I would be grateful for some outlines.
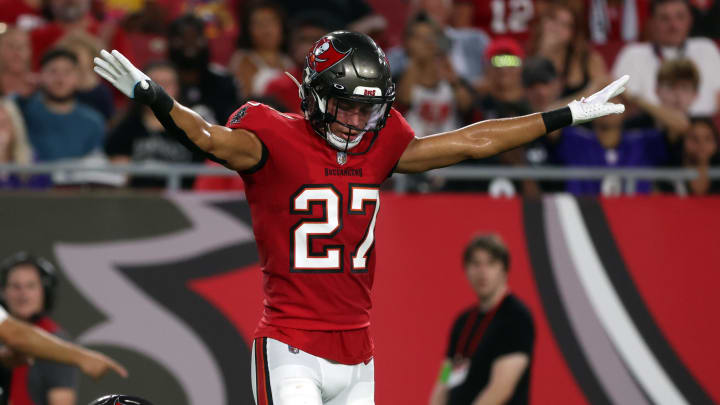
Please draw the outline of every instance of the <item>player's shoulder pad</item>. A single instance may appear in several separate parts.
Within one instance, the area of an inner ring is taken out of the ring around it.
[[[278,119],[294,120],[299,118],[288,114],[282,113],[267,105],[253,101],[248,101],[229,116],[226,126],[233,129],[242,128],[251,130],[258,125],[265,125]]]
[[[410,125],[403,116],[394,106],[391,110],[386,123],[386,128],[391,128],[391,130],[400,131],[405,134],[413,138],[415,135],[414,131]]]

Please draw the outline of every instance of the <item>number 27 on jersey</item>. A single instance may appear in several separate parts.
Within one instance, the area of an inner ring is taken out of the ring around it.
[[[312,240],[321,239],[332,240],[343,228],[344,216],[364,216],[369,219],[363,235],[350,253],[351,272],[368,272],[367,265],[368,254],[373,245],[375,222],[380,205],[379,196],[379,186],[374,184],[349,184],[349,203],[345,214],[343,210],[342,194],[331,184],[320,185],[303,185],[292,197],[290,203],[291,215],[310,215],[314,205],[320,205],[323,215],[319,218],[303,218],[293,225],[290,231],[291,245],[290,272],[338,273],[343,271],[345,246],[341,244],[329,244],[323,247],[321,252],[311,252]],[[371,216],[368,215],[370,206],[375,206]]]

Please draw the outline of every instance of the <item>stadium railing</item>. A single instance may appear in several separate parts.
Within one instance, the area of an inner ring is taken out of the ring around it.
[[[587,167],[527,167],[481,166],[474,167],[457,166],[428,171],[426,175],[432,177],[440,177],[450,180],[489,180],[499,178],[511,180],[558,180],[581,179],[603,179],[609,176],[624,180],[626,185],[626,194],[634,194],[635,185],[638,180],[684,181],[693,179],[698,176],[697,170],[688,168],[609,168]],[[51,174],[54,180],[66,184],[89,182],[112,185],[120,184],[119,179],[126,175],[165,178],[167,182],[167,189],[173,191],[180,189],[182,178],[201,175],[229,177],[238,173],[223,167],[198,164],[131,164],[115,165],[111,164],[91,165],[74,162],[40,163],[32,165],[0,164],[0,174]],[[407,177],[401,174],[395,174],[394,189],[398,192],[406,192],[408,186]],[[709,169],[709,178],[720,179],[720,167]]]

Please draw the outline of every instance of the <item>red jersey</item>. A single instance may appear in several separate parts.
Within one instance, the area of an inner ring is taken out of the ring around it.
[[[116,49],[131,60],[134,60],[131,45],[125,32],[122,27],[104,24],[88,16],[86,19],[85,29],[87,33],[93,35],[108,43],[109,49]],[[59,24],[55,23],[50,23],[30,32],[33,49],[33,66],[35,70],[39,69],[39,64],[45,52],[54,46],[66,33],[65,28]]]
[[[309,123],[300,115],[281,113],[263,104],[249,102],[234,113],[226,125],[231,128],[242,128],[254,133],[264,145],[263,159],[256,168],[242,174],[253,221],[253,228],[263,273],[264,309],[255,337],[271,337],[314,355],[347,364],[356,364],[372,358],[373,346],[368,331],[371,302],[370,294],[375,272],[374,227],[380,205],[379,186],[392,172],[401,155],[415,134],[399,112],[392,110],[385,126],[366,153],[358,155],[346,155],[333,148],[313,130]],[[371,142],[375,133],[366,133],[362,142],[352,150],[364,151]]]
[[[0,21],[13,25],[17,25],[22,22],[23,19],[34,20],[30,27],[22,27],[25,29],[30,29],[34,28],[38,25],[42,25],[44,21],[41,8],[34,8],[24,2],[19,0],[0,0]]]
[[[534,0],[474,0],[475,13],[474,24],[477,27],[482,29],[492,37],[511,37],[523,44],[528,39],[530,24],[537,12]]]

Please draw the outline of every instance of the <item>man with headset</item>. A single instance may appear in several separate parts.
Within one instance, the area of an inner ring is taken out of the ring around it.
[[[69,337],[49,315],[53,307],[57,282],[53,265],[45,259],[20,251],[4,261],[0,267],[0,292],[6,309],[12,316],[36,326],[53,335],[67,340]],[[40,359],[31,365],[26,363],[13,366],[10,373],[9,400],[13,405],[74,405],[76,401],[76,393],[78,382],[78,370],[70,365]]]
[[[127,371],[113,360],[102,354],[59,339],[45,330],[53,331],[57,330],[45,315],[47,310],[52,306],[52,291],[56,282],[53,267],[47,260],[35,257],[25,252],[19,252],[0,263],[0,287],[5,298],[12,301],[13,315],[9,315],[5,309],[0,306],[0,342],[7,346],[0,351],[0,361],[8,366],[28,365],[25,356],[76,366],[84,373],[97,379],[112,370],[123,377],[127,377]],[[34,326],[26,321],[40,324],[46,328]],[[39,297],[32,298],[39,291]],[[46,403],[45,398],[39,403]]]

